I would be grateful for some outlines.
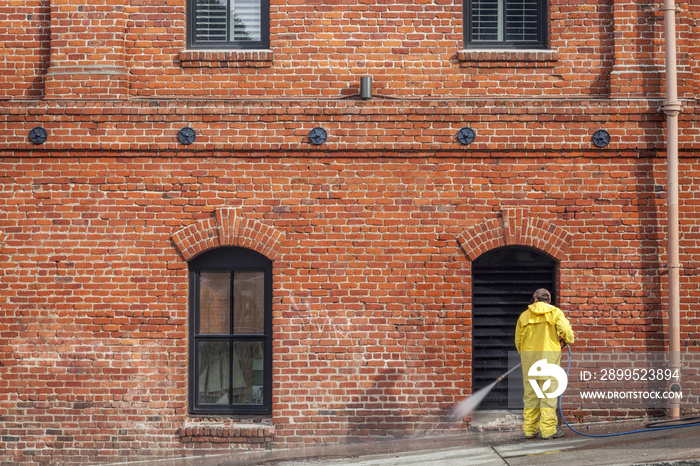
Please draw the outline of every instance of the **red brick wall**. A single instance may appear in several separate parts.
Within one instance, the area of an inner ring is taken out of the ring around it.
[[[187,270],[174,233],[199,219],[202,231],[224,223],[221,208],[234,208],[243,225],[237,238],[266,238],[247,242],[251,248],[275,248],[274,283],[274,440],[279,443],[340,440],[345,436],[414,434],[454,427],[439,423],[439,416],[470,387],[470,247],[459,237],[492,223],[493,246],[514,243],[536,245],[560,256],[561,301],[579,336],[578,350],[615,345],[659,350],[663,343],[663,228],[658,224],[664,209],[664,161],[649,153],[567,157],[527,152],[512,158],[441,157],[437,158],[244,158],[114,157],[86,153],[84,158],[3,158],[0,227],[7,236],[0,255],[2,297],[2,440],[5,460],[106,461],[134,453],[164,455],[230,448],[213,434],[206,444],[179,431],[197,426],[187,415]],[[683,292],[684,334],[699,335],[695,317],[697,278],[697,205],[683,208]],[[683,176],[684,198],[688,200],[697,181]],[[276,246],[260,231],[281,231],[283,241]],[[558,235],[569,242],[562,254],[551,248]],[[681,172],[692,173],[700,167],[686,157]],[[512,234],[499,234],[505,218]],[[252,434],[237,441],[259,441]]]
[[[396,98],[461,98],[479,96],[637,96],[662,95],[663,78],[663,16],[647,2],[612,0],[588,2],[550,1],[550,53],[490,53],[485,56],[462,51],[462,1],[359,4],[354,1],[288,3],[272,0],[270,11],[271,50],[267,53],[235,52],[185,52],[185,1],[105,0],[84,5],[81,1],[28,0],[0,6],[0,37],[2,95],[7,98],[34,98],[42,96],[44,87],[49,98],[136,96],[140,97],[297,98],[344,98],[358,93],[359,75],[374,76],[375,95]],[[678,1],[679,73],[681,96],[692,98],[696,95],[698,70],[697,19],[700,9],[697,3]]]
[[[4,99],[32,99],[41,98],[44,93],[44,77],[49,66],[50,38],[49,24],[50,18],[49,0],[25,0],[20,1],[4,2],[0,9],[0,56],[0,95]]]
[[[352,2],[289,4],[271,3],[271,51],[197,52],[184,50],[184,1],[53,2],[13,2],[0,8],[0,90],[5,98],[0,109],[0,461],[77,463],[222,452],[265,445],[280,446],[464,429],[439,421],[453,403],[471,391],[471,260],[494,247],[515,244],[537,248],[560,261],[558,296],[578,335],[577,349],[635,348],[662,351],[666,343],[665,151],[661,19],[646,3],[611,1],[583,5],[550,1],[551,51],[462,51],[461,3],[359,4]],[[198,419],[187,414],[187,260],[207,248],[226,244],[250,247],[274,259],[274,377],[272,417]],[[681,302],[683,342],[692,350],[700,335],[697,320],[700,249],[697,93],[699,7],[685,2],[679,14],[679,81],[681,98]],[[355,100],[361,75],[374,77],[374,99]],[[475,142],[462,147],[454,135],[465,125],[476,130]],[[176,132],[187,125],[197,132],[194,144],[180,145]],[[328,131],[327,143],[311,145],[308,132],[318,125]],[[35,125],[47,129],[48,141],[36,146],[27,137]],[[601,149],[591,143],[597,129],[610,131],[611,145]],[[66,37],[93,47],[71,55]]]

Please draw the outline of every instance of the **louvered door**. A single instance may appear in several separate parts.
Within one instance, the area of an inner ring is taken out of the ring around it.
[[[551,291],[555,303],[555,261],[533,249],[518,247],[504,247],[487,252],[475,260],[472,265],[472,287],[473,333],[472,350],[473,392],[488,385],[509,369],[508,353],[515,351],[514,341],[515,329],[518,317],[529,305],[532,295],[537,288],[545,288]],[[505,381],[496,386],[478,409],[514,409],[522,406],[522,393],[521,384],[510,384],[519,393],[511,393],[510,407],[508,401],[508,383]]]

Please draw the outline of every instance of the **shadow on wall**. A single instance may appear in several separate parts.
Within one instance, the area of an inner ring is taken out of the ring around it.
[[[347,442],[359,442],[366,440],[381,438],[401,438],[428,435],[433,431],[439,431],[451,428],[452,424],[443,420],[445,413],[438,412],[437,403],[429,402],[426,396],[421,394],[416,381],[411,378],[412,371],[404,367],[383,367],[370,377],[371,385],[360,395],[354,397],[352,402],[347,405],[343,413],[346,417],[350,437]]]

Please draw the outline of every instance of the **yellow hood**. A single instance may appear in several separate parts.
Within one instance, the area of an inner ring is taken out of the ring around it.
[[[528,306],[527,310],[521,314],[516,327],[515,343],[517,351],[560,351],[560,339],[570,344],[574,342],[574,335],[569,322],[559,308],[543,302],[537,302]]]

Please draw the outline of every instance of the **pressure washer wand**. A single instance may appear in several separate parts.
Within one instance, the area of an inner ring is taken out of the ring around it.
[[[505,373],[500,376],[494,381],[494,385],[497,384],[507,377],[508,375],[516,369],[522,366],[522,363],[518,363],[517,365],[510,369]]]
[[[447,421],[456,421],[460,420],[477,408],[478,406],[496,385],[508,376],[512,372],[523,364],[519,363],[500,376],[493,382],[487,386],[482,388],[453,407],[449,415],[445,416]]]

